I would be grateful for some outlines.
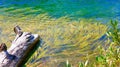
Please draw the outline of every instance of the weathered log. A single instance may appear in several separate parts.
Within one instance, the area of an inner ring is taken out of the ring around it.
[[[16,26],[14,29],[15,34],[16,32],[16,37],[13,41],[11,46],[7,51],[7,48],[5,44],[6,43],[2,43],[0,47],[0,52],[1,50],[0,55],[0,67],[23,67],[23,66],[34,52],[37,46],[39,46],[40,40],[40,38],[38,34],[32,34],[28,32],[22,32],[22,31],[19,26]]]

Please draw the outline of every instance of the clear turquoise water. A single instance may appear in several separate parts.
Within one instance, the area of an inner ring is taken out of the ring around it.
[[[93,18],[91,19],[101,20],[106,22],[106,20],[115,19],[116,19],[120,20],[120,0],[0,0],[0,15],[13,16],[19,16],[24,17],[20,15],[24,15],[27,16],[29,15],[36,16],[40,14],[46,13],[54,18],[58,18],[63,16],[67,16],[74,19],[85,18],[89,19]],[[106,36],[103,35],[97,42],[101,40],[104,40]]]
[[[25,16],[30,15],[37,16],[35,15],[46,13],[53,17],[57,18],[60,17],[64,16],[68,16],[75,19],[82,18],[94,18],[98,20],[101,20],[105,19],[107,20],[112,19],[116,19],[120,20],[120,0],[0,0],[0,13],[1,15],[14,16],[25,15]]]

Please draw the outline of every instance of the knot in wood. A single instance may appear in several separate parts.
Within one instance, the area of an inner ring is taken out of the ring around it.
[[[18,26],[16,26],[14,27],[14,31],[17,35],[21,36],[23,33],[20,27]]]
[[[2,51],[6,51],[7,49],[7,47],[5,43],[2,43],[0,46],[0,53]]]

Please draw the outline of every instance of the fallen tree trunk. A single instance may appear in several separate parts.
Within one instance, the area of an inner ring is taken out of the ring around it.
[[[5,44],[6,43],[2,43],[0,47],[0,52],[1,50],[0,55],[0,67],[23,67],[23,66],[34,52],[37,47],[38,45],[39,47],[40,39],[40,38],[38,34],[32,34],[28,32],[22,32],[19,26],[16,26],[14,29],[15,34],[16,32],[16,37],[13,41],[11,46],[7,51],[7,48]]]

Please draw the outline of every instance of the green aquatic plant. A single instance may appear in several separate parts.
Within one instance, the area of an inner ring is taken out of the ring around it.
[[[105,49],[104,47],[99,48],[99,51],[103,51],[101,52],[100,53],[97,57],[96,55],[96,61],[98,62],[94,62],[99,66],[101,66],[105,67],[103,66],[108,67],[119,67],[120,65],[120,47],[119,49],[120,41],[120,36],[119,32],[120,34],[120,29],[118,27],[118,21],[111,21],[110,25],[111,23],[109,31],[106,33],[109,39],[113,40],[109,42],[111,43],[107,46],[109,48]]]
[[[79,64],[79,67],[87,67],[89,62],[87,59],[85,62],[79,62],[78,66]]]
[[[118,26],[118,21],[112,21],[112,19],[110,25],[111,23],[110,28],[111,29],[107,32],[107,36],[111,37],[113,41],[112,43],[114,43],[116,45],[120,45],[120,28]]]
[[[84,60],[79,63],[78,64],[79,67],[119,67],[120,65],[120,55],[119,40],[119,35],[120,37],[119,33],[120,33],[118,26],[118,21],[111,21],[111,25],[110,30],[107,30],[110,32],[107,32],[107,35],[109,39],[107,40],[111,40],[107,42],[110,42],[109,45],[108,45],[105,47],[101,45],[98,46],[94,52],[93,50],[93,54],[92,52],[93,55],[89,54],[87,54],[89,55],[85,57],[87,58],[86,61]]]

